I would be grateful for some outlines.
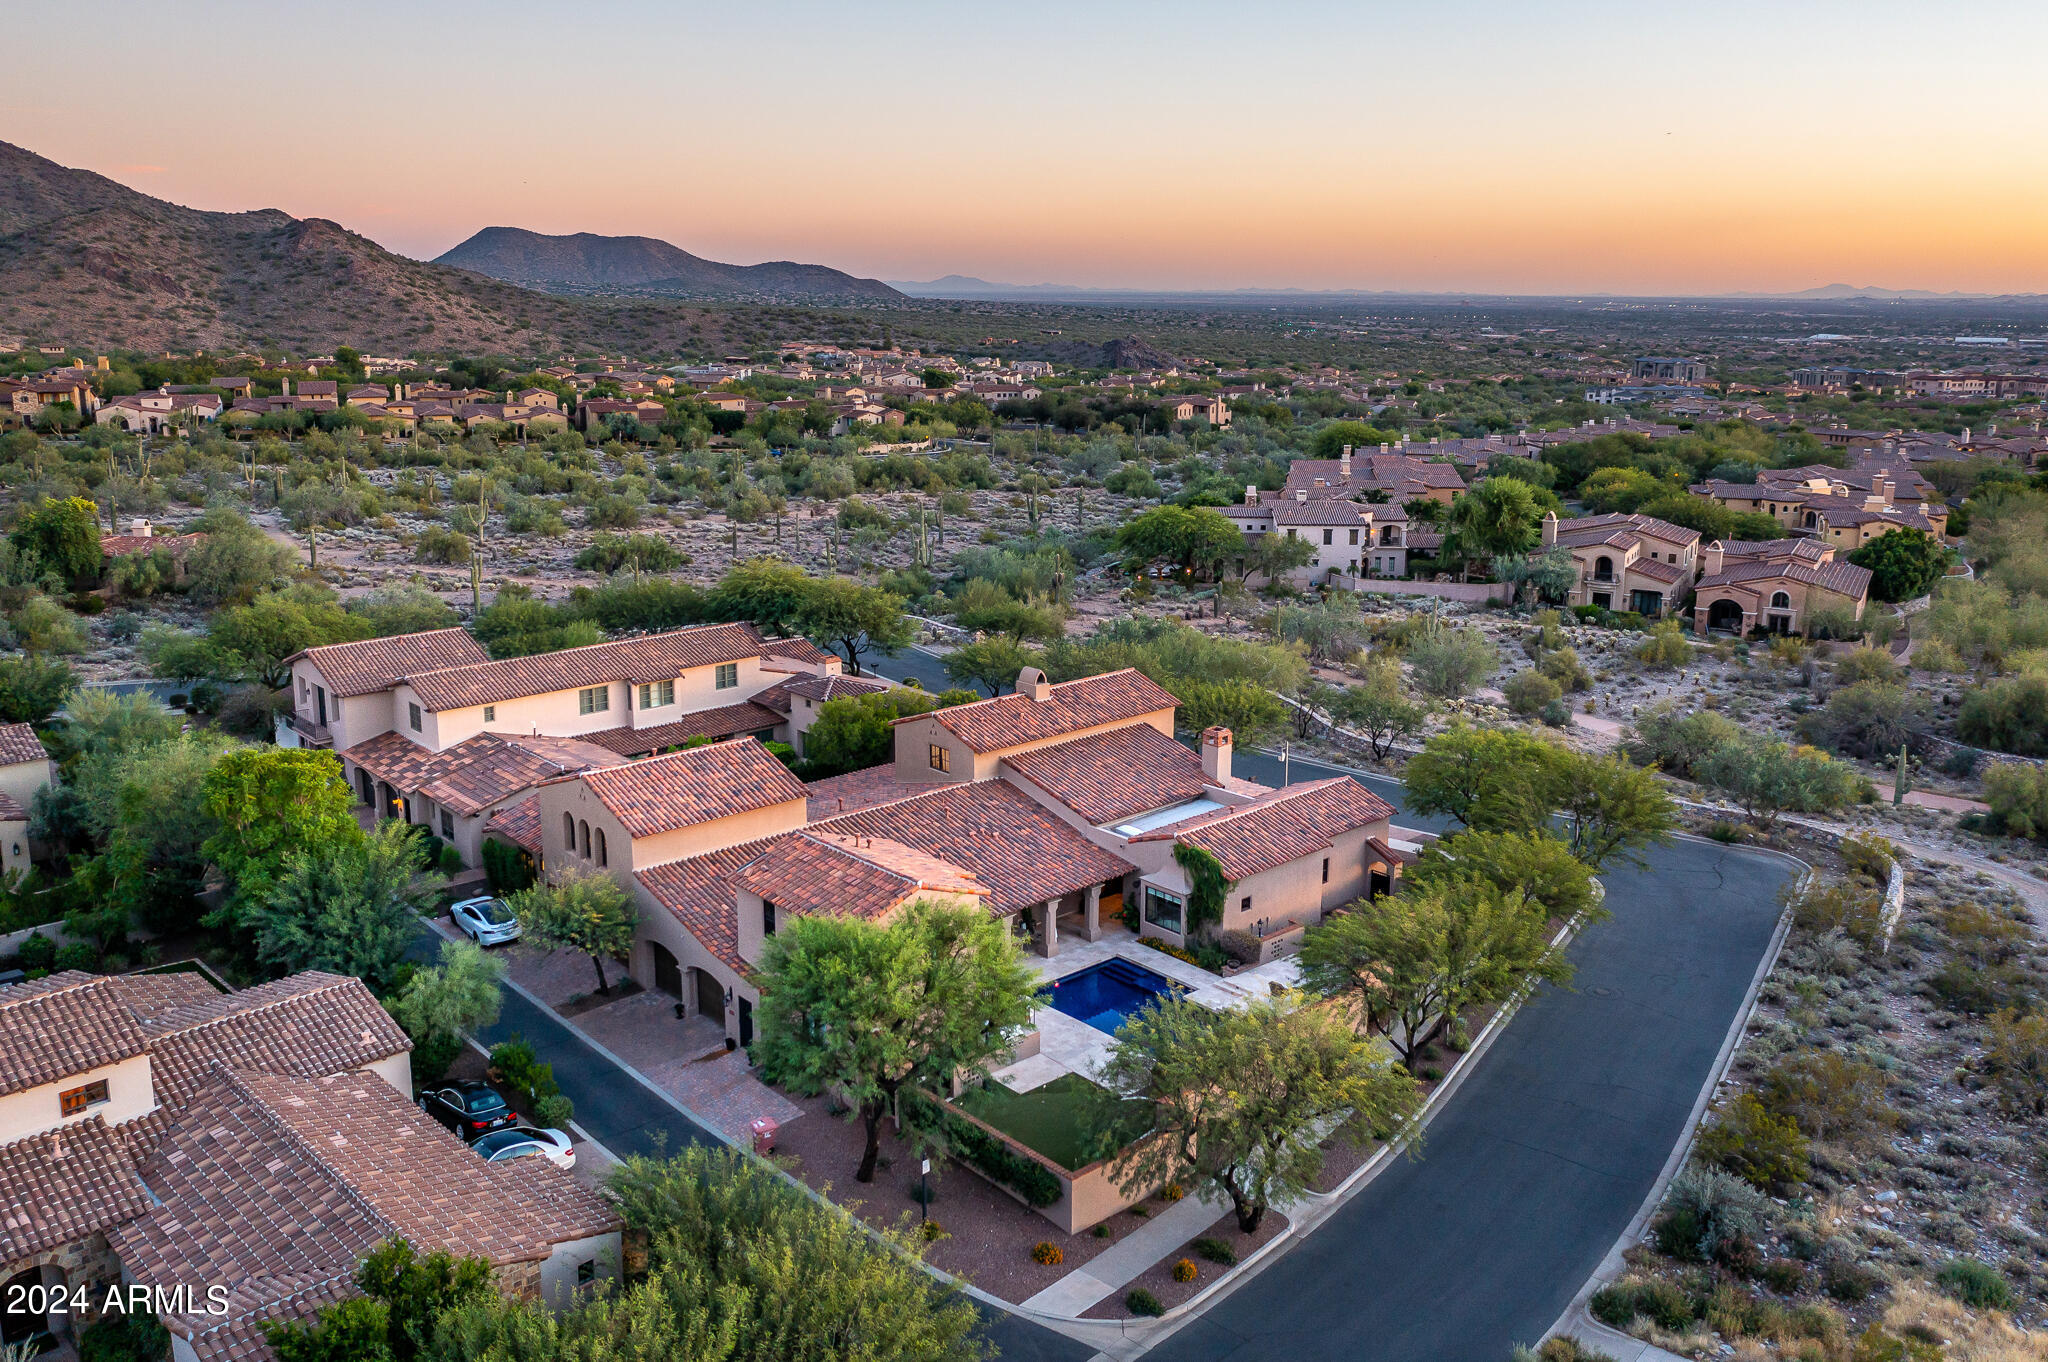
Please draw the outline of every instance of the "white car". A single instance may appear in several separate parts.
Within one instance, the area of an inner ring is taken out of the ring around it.
[[[543,1129],[527,1126],[512,1126],[481,1136],[470,1147],[487,1161],[495,1163],[535,1155],[543,1156],[560,1169],[573,1169],[576,1157],[568,1133],[558,1129]]]
[[[450,906],[450,915],[458,929],[482,947],[518,940],[521,935],[521,927],[516,917],[502,899],[486,896],[459,901]]]

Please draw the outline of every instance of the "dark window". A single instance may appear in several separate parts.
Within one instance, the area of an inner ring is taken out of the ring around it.
[[[483,709],[483,721],[487,723],[496,722],[495,705],[486,705]]]
[[[773,936],[776,932],[776,905],[770,901],[763,901],[763,930],[764,936]]]
[[[1321,878],[1323,883],[1328,883],[1330,876],[1330,859],[1326,857],[1322,859],[1321,868]]]
[[[596,1275],[596,1265],[595,1260],[585,1260],[577,1265],[577,1285],[586,1285],[595,1281]]]
[[[735,688],[739,683],[737,663],[726,663],[718,665],[715,672],[715,689],[724,689]]]
[[[1240,909],[1248,912],[1252,906],[1252,899],[1249,895],[1241,899]]]
[[[943,772],[950,772],[950,749],[940,744],[929,744],[929,762],[931,769]]]
[[[441,836],[445,839],[452,839],[455,834],[453,815],[444,810],[440,814]]]
[[[409,704],[408,709],[410,727],[415,731],[422,731],[422,712],[419,704]]]
[[[576,848],[576,842],[575,821],[572,814],[565,812],[563,816],[565,843],[567,849],[573,853]]]
[[[606,866],[608,862],[606,834],[601,827],[595,833],[596,862],[600,866]]]
[[[587,821],[579,820],[580,853],[587,860],[591,854],[591,844],[590,829]]]
[[[1333,544],[1333,530],[1326,528],[1323,532],[1323,544],[1328,545]]]
[[[109,1102],[109,1088],[106,1080],[96,1080],[79,1087],[60,1093],[60,1114],[66,1117],[82,1113],[93,1106]]]

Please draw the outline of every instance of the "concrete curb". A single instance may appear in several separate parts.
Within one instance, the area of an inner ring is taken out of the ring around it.
[[[1586,1303],[1599,1288],[1619,1277],[1625,1266],[1625,1252],[1641,1240],[1674,1178],[1684,1167],[1695,1143],[1702,1120],[1727,1075],[1749,1025],[1762,985],[1777,963],[1793,921],[1789,906],[1781,917],[1694,1104],[1684,1132],[1634,1216],[1595,1271],[1543,1337],[1566,1334],[1611,1351],[1622,1341],[1643,1351],[1619,1355],[1622,1362],[1673,1356],[1595,1322],[1586,1311]],[[1750,851],[1779,856],[1802,868],[1802,880],[1814,873],[1813,867],[1798,857],[1775,849],[1748,847]]]

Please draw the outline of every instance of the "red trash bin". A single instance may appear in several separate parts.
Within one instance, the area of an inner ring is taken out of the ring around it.
[[[754,1119],[751,1123],[754,1152],[758,1155],[766,1155],[773,1152],[780,1123],[773,1118],[764,1116]]]

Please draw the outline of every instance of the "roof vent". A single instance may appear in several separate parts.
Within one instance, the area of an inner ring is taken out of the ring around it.
[[[1021,669],[1015,687],[1016,694],[1027,695],[1033,700],[1040,702],[1050,701],[1052,694],[1052,686],[1041,668],[1027,666]]]

